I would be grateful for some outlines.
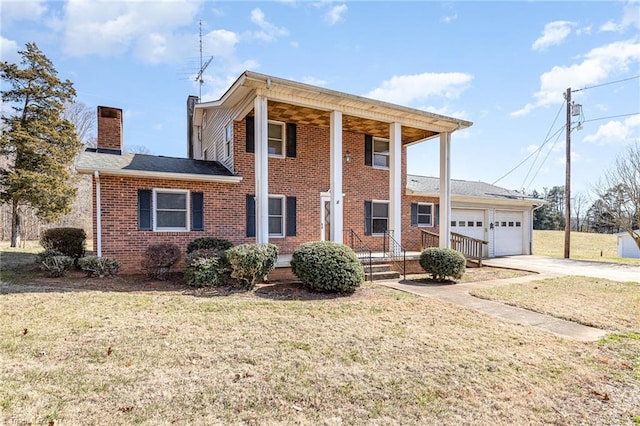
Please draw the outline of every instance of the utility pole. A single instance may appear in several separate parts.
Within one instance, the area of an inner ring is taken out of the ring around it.
[[[570,258],[570,240],[571,218],[571,200],[570,196],[571,174],[571,129],[572,113],[571,88],[568,88],[565,95],[566,103],[566,157],[565,180],[565,212],[564,257],[566,259]]]

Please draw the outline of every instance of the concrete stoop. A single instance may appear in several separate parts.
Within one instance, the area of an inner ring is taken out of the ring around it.
[[[400,273],[393,269],[392,265],[384,263],[375,263],[370,267],[366,264],[364,265],[365,275],[365,280],[370,281],[391,280],[400,278]]]

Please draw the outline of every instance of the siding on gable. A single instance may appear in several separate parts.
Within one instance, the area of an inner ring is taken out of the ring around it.
[[[217,160],[230,170],[234,171],[234,149],[231,150],[231,156],[227,157],[225,150],[225,130],[227,125],[233,119],[237,117],[245,106],[242,102],[234,108],[223,108],[207,109],[206,123],[203,127],[202,136],[202,149],[197,152],[197,158],[202,159],[202,151],[206,148],[209,154],[209,160]],[[238,145],[235,129],[235,122],[232,127],[234,128],[232,146]]]

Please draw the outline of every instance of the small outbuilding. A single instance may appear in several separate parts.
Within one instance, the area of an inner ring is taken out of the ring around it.
[[[618,257],[627,258],[640,258],[640,249],[632,237],[627,231],[614,234],[617,238],[617,249]],[[635,234],[640,234],[640,230],[634,230]]]

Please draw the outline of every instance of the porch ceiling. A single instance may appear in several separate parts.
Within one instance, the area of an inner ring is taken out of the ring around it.
[[[290,104],[274,101],[268,101],[268,116],[271,120],[287,122],[294,122],[322,127],[330,127],[330,112],[312,108]],[[343,115],[343,130],[359,133],[363,133],[382,138],[389,138],[389,123],[348,115]],[[402,126],[402,134],[401,136],[403,144],[414,142],[428,138],[437,134],[436,132],[412,127]]]

